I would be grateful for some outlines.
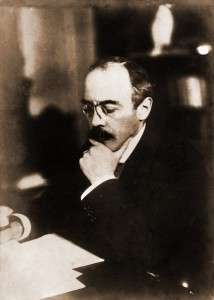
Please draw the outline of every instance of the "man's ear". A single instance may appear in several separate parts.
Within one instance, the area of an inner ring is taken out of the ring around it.
[[[148,117],[151,111],[153,100],[151,97],[147,97],[138,105],[137,110],[137,118],[141,121],[145,121]]]

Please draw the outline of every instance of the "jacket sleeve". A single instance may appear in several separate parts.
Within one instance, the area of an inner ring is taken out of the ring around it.
[[[119,181],[121,180],[113,179],[104,182],[95,189],[89,194],[85,198],[83,201],[84,209],[88,217],[90,232],[89,231],[87,240],[95,252],[102,257],[118,262],[118,261],[130,259],[134,262],[135,258],[139,261],[142,256],[145,243],[145,237],[144,230],[145,224],[143,216],[142,206],[134,200],[134,195]]]
[[[96,253],[102,257],[117,261],[135,261],[148,271],[160,270],[166,273],[176,273],[180,276],[187,276],[191,273],[197,272],[203,264],[206,258],[207,228],[207,217],[206,186],[207,174],[200,156],[191,151],[184,152],[185,147],[181,147],[180,155],[177,149],[170,148],[171,154],[165,160],[157,158],[157,163],[153,164],[153,168],[146,178],[141,174],[136,174],[135,178],[130,178],[130,183],[125,185],[119,180],[110,180],[103,183],[85,197],[84,201],[85,210],[88,215],[89,225],[88,243]],[[177,151],[176,158],[173,150]]]

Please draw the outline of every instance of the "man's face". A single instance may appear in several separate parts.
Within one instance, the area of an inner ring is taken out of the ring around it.
[[[132,100],[133,89],[130,80],[128,72],[123,66],[118,63],[112,63],[105,69],[98,68],[90,72],[86,77],[84,98],[82,101],[82,107],[88,120],[90,129],[89,137],[90,137],[101,142],[113,151],[117,151],[128,138],[135,135],[141,126],[141,122],[138,118]]]

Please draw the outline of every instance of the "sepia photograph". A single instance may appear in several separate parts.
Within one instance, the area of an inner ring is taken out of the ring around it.
[[[0,300],[214,300],[214,90],[213,86],[214,64],[214,4],[212,0],[43,0],[0,0],[0,240]]]

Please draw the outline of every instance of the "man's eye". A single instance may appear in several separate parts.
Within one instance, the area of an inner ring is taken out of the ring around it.
[[[83,111],[89,113],[92,111],[93,111],[93,107],[91,105],[87,104],[86,104],[82,106]]]
[[[116,111],[118,109],[115,107],[103,106],[102,109],[104,113],[109,114],[110,114]]]

